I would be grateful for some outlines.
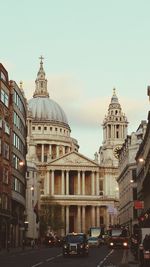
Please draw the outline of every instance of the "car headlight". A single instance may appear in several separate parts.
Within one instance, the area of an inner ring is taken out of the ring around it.
[[[128,246],[128,244],[129,243],[125,242],[124,241],[123,246],[127,247],[125,246]]]
[[[83,248],[85,246],[82,244],[80,244],[80,248]]]
[[[115,244],[112,242],[110,242],[110,246],[113,246]]]
[[[67,247],[66,243],[64,246],[65,250]]]

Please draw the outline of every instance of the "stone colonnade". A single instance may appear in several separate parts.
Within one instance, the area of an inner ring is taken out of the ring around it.
[[[99,182],[99,172],[91,171],[80,170],[76,171],[63,170],[59,170],[59,173],[54,170],[50,170],[52,171],[47,172],[46,176],[44,180],[44,194],[47,195],[76,195],[85,195],[98,196],[99,194],[100,189]],[[72,172],[74,172],[73,176]]]
[[[64,221],[64,226],[66,226],[62,229],[61,234],[62,236],[70,232],[83,232],[87,233],[90,227],[100,227],[100,225],[105,223],[105,219],[102,212],[102,215],[101,212],[101,208],[100,206],[96,206],[88,205],[90,206],[80,205],[69,205],[65,204],[67,205],[61,207],[61,218],[63,223]],[[106,207],[104,208],[103,206],[103,209],[106,209]]]

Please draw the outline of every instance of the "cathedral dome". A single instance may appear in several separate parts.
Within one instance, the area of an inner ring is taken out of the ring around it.
[[[48,97],[34,97],[28,101],[28,105],[29,109],[32,113],[32,117],[37,120],[46,120],[50,121],[59,122],[66,124],[68,124],[67,118],[64,111],[63,110],[56,102]]]
[[[51,121],[56,123],[57,122],[62,123],[68,126],[68,123],[67,118],[63,110],[54,100],[50,99],[49,94],[47,90],[47,80],[45,77],[45,72],[43,68],[43,57],[40,57],[41,61],[40,62],[40,66],[39,70],[37,74],[37,77],[35,81],[36,86],[35,91],[33,95],[33,98],[28,101],[28,108],[30,113],[31,111],[33,119],[38,120]]]

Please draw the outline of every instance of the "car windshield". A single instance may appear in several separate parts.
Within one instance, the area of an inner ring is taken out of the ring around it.
[[[87,240],[93,240],[94,241],[98,239],[98,237],[91,237]]]
[[[84,242],[85,239],[83,235],[69,235],[66,237],[66,241],[72,243]]]
[[[112,229],[110,232],[110,236],[114,236],[115,238],[115,236],[117,237],[121,236],[119,237],[127,237],[128,235],[128,231],[125,229]]]

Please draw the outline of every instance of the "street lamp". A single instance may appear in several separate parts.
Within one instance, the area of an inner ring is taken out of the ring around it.
[[[19,162],[19,166],[23,167],[24,165],[24,161],[20,160]]]
[[[138,161],[141,163],[145,163],[145,160],[143,158],[139,158]]]

